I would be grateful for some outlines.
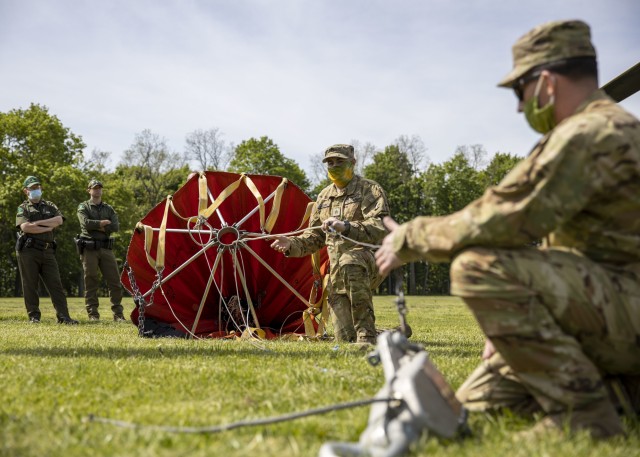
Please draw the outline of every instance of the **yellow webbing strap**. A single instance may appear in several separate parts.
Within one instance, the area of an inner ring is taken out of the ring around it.
[[[180,213],[179,214],[173,203],[173,200],[171,199],[169,206],[173,214],[185,221],[189,222],[193,219],[198,217],[195,216],[187,217],[182,216]]]
[[[311,255],[311,260],[313,273],[314,277],[321,276],[320,267],[320,255],[319,251],[317,251],[312,254]]]
[[[200,173],[198,183],[199,194],[198,209],[198,214],[202,214],[206,210],[208,202],[208,192],[207,179],[205,173]]]
[[[305,213],[302,220],[300,224],[296,230],[297,231],[303,228],[306,224],[309,219],[312,212],[315,207],[316,203],[314,202],[309,202],[305,211]]]
[[[245,178],[245,183],[256,199],[258,203],[259,207],[260,226],[261,230],[264,230],[265,220],[265,208],[264,201],[259,191],[249,176],[243,174],[242,176]]]
[[[258,327],[259,328],[251,327],[246,327],[244,331],[242,333],[240,337],[236,337],[239,339],[255,339],[253,338],[265,339],[266,335],[266,332],[262,329]]]
[[[168,210],[171,205],[171,196],[168,196],[167,199],[160,229],[156,251],[156,256],[155,260],[151,255],[151,251],[153,240],[153,228],[140,222],[136,223],[136,230],[143,229],[145,237],[144,244],[144,249],[149,265],[157,271],[159,271],[164,268],[165,252],[166,229]]]
[[[153,241],[153,229],[151,226],[145,225],[140,222],[136,223],[136,230],[143,229],[145,237],[144,242],[144,248],[147,260],[150,266],[155,269],[156,268],[156,264],[155,260],[151,257],[150,253]]]
[[[165,258],[165,254],[166,232],[169,209],[172,205],[172,197],[170,194],[166,199],[165,208],[162,221],[160,227],[156,252],[156,265],[155,267],[157,272],[164,268]]]
[[[203,216],[207,219],[211,216],[220,205],[221,203],[225,201],[227,197],[233,193],[239,186],[244,179],[244,175],[241,175],[239,179],[229,185],[222,191],[211,205],[205,209],[201,211],[199,209],[199,214]]]
[[[322,282],[322,294],[318,301],[314,303],[311,302],[312,298],[317,294],[317,288],[315,284],[313,285],[309,301],[309,307],[303,312],[303,320],[306,336],[313,338],[323,335],[326,326],[328,315],[328,295],[327,286],[329,277],[326,274]],[[318,322],[317,330],[313,327],[313,322]],[[320,319],[315,318],[320,313]]]
[[[279,214],[282,197],[288,181],[285,177],[276,189],[270,213],[264,225],[264,229],[267,233],[271,233]]]
[[[210,206],[203,210],[199,208],[199,214],[207,220],[216,210],[240,185],[244,181],[247,186],[256,199],[259,205],[260,225],[262,230],[264,226],[265,216],[265,208],[264,201],[259,191],[248,175],[241,174],[240,178],[226,187],[218,196]],[[199,180],[199,186],[202,186],[202,181]],[[199,187],[199,192],[202,192],[201,187]]]

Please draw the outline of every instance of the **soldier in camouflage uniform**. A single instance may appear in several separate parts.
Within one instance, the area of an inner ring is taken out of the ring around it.
[[[451,262],[451,288],[472,310],[487,338],[482,363],[456,393],[467,409],[485,411],[507,407],[519,411],[542,410],[547,416],[534,428],[539,431],[568,425],[570,431],[584,430],[600,438],[623,434],[621,422],[606,389],[602,374],[619,376],[625,382],[640,374],[640,159],[640,122],[598,88],[596,56],[588,25],[580,21],[561,21],[540,25],[519,39],[513,47],[514,68],[498,85],[514,89],[530,126],[544,135],[527,158],[518,164],[499,184],[459,212],[443,217],[420,217],[400,226],[391,220],[385,222],[392,231],[375,257],[383,274],[405,262],[423,259],[433,262]],[[522,247],[538,239],[545,240],[540,248]]]
[[[90,320],[98,321],[100,317],[98,309],[99,303],[97,292],[100,284],[98,273],[100,271],[108,286],[113,315],[116,322],[125,320],[121,303],[122,299],[122,291],[117,263],[113,250],[114,239],[109,236],[119,230],[119,222],[117,214],[113,208],[102,201],[103,184],[97,180],[90,180],[87,190],[91,198],[78,206],[77,215],[80,223],[81,231],[80,237],[76,240],[84,271],[85,291],[85,305]]]
[[[305,257],[327,245],[330,262],[330,274],[328,303],[331,307],[336,340],[363,343],[376,343],[375,317],[372,300],[371,283],[378,277],[372,250],[336,235],[336,232],[359,242],[379,243],[387,232],[381,219],[389,214],[385,191],[375,182],[353,174],[355,161],[353,145],[337,144],[326,149],[323,161],[327,164],[329,177],[333,182],[320,192],[310,219],[310,227],[317,227],[299,236],[293,237],[277,236],[271,247],[290,257]]]
[[[23,183],[23,191],[28,198],[18,207],[16,218],[16,228],[21,232],[16,247],[16,252],[21,279],[26,309],[31,323],[40,323],[41,317],[39,306],[38,284],[41,277],[49,293],[56,313],[58,323],[76,325],[78,321],[70,319],[66,296],[63,289],[55,253],[56,243],[54,237],[54,229],[63,223],[64,219],[62,214],[52,202],[42,200],[42,188],[39,179],[34,176],[28,176]]]

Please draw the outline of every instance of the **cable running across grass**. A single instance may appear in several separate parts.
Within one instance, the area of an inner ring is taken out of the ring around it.
[[[245,420],[222,425],[199,427],[184,427],[157,425],[149,425],[130,422],[96,416],[92,414],[86,417],[86,421],[111,425],[123,428],[143,430],[148,430],[161,431],[169,433],[190,434],[214,434],[245,427],[250,427],[268,425],[295,420],[315,415],[325,414],[331,412],[365,406],[375,403],[397,403],[398,407],[404,401],[392,398],[373,398],[344,403],[293,413],[268,418],[249,420]]]

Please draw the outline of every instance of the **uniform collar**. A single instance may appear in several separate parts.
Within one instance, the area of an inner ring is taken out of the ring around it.
[[[341,189],[334,184],[331,185],[331,189],[330,196],[336,196],[349,195],[355,192],[357,187],[357,183],[360,179],[359,175],[354,175],[350,182],[347,185],[347,186]]]
[[[589,106],[595,102],[606,101],[613,103],[615,103],[615,101],[601,89],[595,91],[580,104],[573,114],[576,114],[588,110]]]

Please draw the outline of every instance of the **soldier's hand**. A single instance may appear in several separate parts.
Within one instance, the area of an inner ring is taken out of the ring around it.
[[[100,223],[101,228],[105,228],[104,227],[111,224],[111,221],[109,220],[101,220]]]
[[[394,269],[402,265],[403,263],[399,258],[395,252],[393,238],[395,229],[400,225],[394,220],[388,216],[383,219],[383,223],[390,233],[385,237],[380,248],[375,252],[376,264],[381,274],[385,275]]]
[[[332,216],[325,220],[322,224],[322,230],[326,232],[333,230],[336,232],[341,233],[346,229],[345,225],[343,221]]]
[[[489,359],[496,351],[496,350],[492,342],[487,338],[485,341],[485,345],[483,350],[482,357],[483,360]]]
[[[288,237],[284,236],[276,235],[275,237],[274,235],[275,241],[269,246],[272,248],[277,251],[284,253],[291,247],[291,241]]]

